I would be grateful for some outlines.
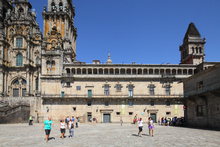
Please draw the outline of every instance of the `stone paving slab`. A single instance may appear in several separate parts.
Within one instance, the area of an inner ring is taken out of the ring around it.
[[[144,127],[144,131],[142,137],[137,136],[138,129],[136,125],[128,124],[124,124],[121,126],[118,124],[80,124],[79,128],[75,128],[75,136],[72,138],[65,138],[63,139],[59,138],[60,133],[59,128],[59,124],[54,125],[50,136],[56,138],[51,140],[47,144],[44,140],[44,135],[43,124],[34,124],[33,126],[29,126],[26,124],[4,124],[0,126],[0,147],[71,147],[75,146],[80,147],[166,147],[170,146],[175,147],[220,147],[220,131],[204,130],[200,129],[184,128],[177,127],[155,126],[155,136],[153,137],[148,136],[148,132],[146,124]]]

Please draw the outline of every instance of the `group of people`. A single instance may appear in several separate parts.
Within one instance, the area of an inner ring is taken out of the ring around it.
[[[151,117],[149,117],[147,122],[149,131],[149,136],[153,136],[152,137],[154,136],[153,132],[154,134],[154,125],[153,121]],[[141,134],[143,130],[143,122],[142,118],[139,118],[139,120],[137,122],[139,130],[138,135],[139,136],[141,137]]]
[[[74,127],[76,126],[77,129],[78,125],[79,118],[74,118],[74,116],[73,116],[70,118],[69,116],[67,117],[63,120],[60,120],[60,131],[61,133],[60,138],[65,138],[66,129],[70,130],[69,131],[69,138],[72,138],[74,135]],[[52,122],[51,117],[48,117],[48,120],[45,120],[44,123],[44,128],[46,136],[45,137],[46,142],[48,142],[49,138],[49,137],[53,123],[53,120]]]
[[[182,117],[179,118],[175,117],[171,118],[163,117],[162,118],[158,120],[158,124],[160,125],[167,126],[183,126],[184,124],[184,118]]]

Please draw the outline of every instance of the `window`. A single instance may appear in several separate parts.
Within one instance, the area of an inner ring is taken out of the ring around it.
[[[128,103],[129,106],[133,106],[133,101],[131,100],[129,100]]]
[[[133,90],[134,86],[131,84],[127,86],[128,88],[128,95],[129,97],[133,97]]]
[[[90,102],[89,100],[87,103],[87,106],[91,106],[92,104],[91,100]]]
[[[170,106],[170,101],[166,101],[166,106]]]
[[[151,84],[147,87],[149,88],[149,92],[151,96],[155,94],[154,91],[155,85],[153,84]]]
[[[205,106],[203,105],[197,105],[196,110],[196,115],[199,116],[204,116],[205,112]]]
[[[51,3],[52,11],[55,11],[56,9],[55,3],[53,2]]]
[[[105,101],[104,105],[107,106],[109,106],[109,102],[107,101]]]
[[[104,87],[104,94],[105,96],[109,96],[110,95],[110,91],[109,90],[110,86],[107,84],[105,84]]]
[[[116,84],[115,89],[116,87],[116,92],[120,92],[122,88],[121,84]]]
[[[171,115],[171,112],[166,112],[166,115]]]
[[[63,11],[63,3],[61,1],[59,4],[59,10],[62,11]]]
[[[79,91],[81,90],[81,86],[76,86],[76,90]]]
[[[76,107],[73,107],[73,111],[76,111]]]
[[[23,97],[26,96],[26,88],[23,88],[22,91],[22,95]]]
[[[92,90],[88,90],[88,97],[92,97]]]
[[[120,112],[116,112],[116,115],[120,115]]]
[[[166,83],[164,87],[165,89],[165,93],[168,97],[169,96],[171,92],[170,93],[171,89],[170,91],[171,87],[169,83]]]
[[[67,82],[66,85],[67,87],[71,87],[71,83],[69,82]]]
[[[19,89],[18,88],[14,88],[13,91],[13,97],[19,97]]]
[[[129,115],[133,115],[133,112],[129,112]]]
[[[35,79],[35,89],[37,92],[39,88],[38,85],[39,82],[38,77]]]
[[[18,53],[16,57],[16,66],[23,66],[23,57],[21,53]]]
[[[154,101],[151,101],[150,104],[152,106],[154,106]]]
[[[23,46],[23,38],[19,37],[17,38],[16,39],[16,47],[18,48],[22,48]]]
[[[61,91],[61,97],[64,97],[65,93],[64,91]]]

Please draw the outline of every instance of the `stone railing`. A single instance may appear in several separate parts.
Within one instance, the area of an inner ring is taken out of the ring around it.
[[[89,96],[90,95],[82,94],[83,95],[75,94],[70,94],[72,95],[68,94],[63,95],[55,94],[46,94],[42,95],[42,98],[181,98],[185,97],[181,94],[164,95],[148,95],[142,94],[144,95],[138,94],[134,94],[133,96],[125,95],[121,94],[121,95],[119,94],[115,95],[117,94],[112,95],[112,94],[107,95],[101,94],[97,94]]]

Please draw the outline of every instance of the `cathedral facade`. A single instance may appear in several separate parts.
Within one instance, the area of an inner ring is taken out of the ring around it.
[[[79,117],[82,122],[90,121],[92,118],[96,118],[99,122],[119,122],[121,118],[125,122],[132,122],[134,116],[146,118],[150,116],[157,122],[161,117],[184,117],[184,109],[183,80],[215,64],[204,62],[204,49],[205,41],[193,23],[189,25],[182,44],[179,49],[181,54],[181,64],[112,64],[110,54],[105,64],[101,64],[99,60],[94,60],[92,64],[81,62],[76,60],[76,48],[77,30],[74,25],[75,9],[71,0],[48,0],[48,6],[43,10],[44,28],[43,33],[41,33],[36,18],[35,12],[31,11],[32,5],[28,0],[2,0],[0,4],[0,89],[1,101],[7,101],[11,104],[20,103],[27,103],[30,107],[30,113],[40,122],[50,115],[55,120],[63,119],[64,117],[73,115]]]

